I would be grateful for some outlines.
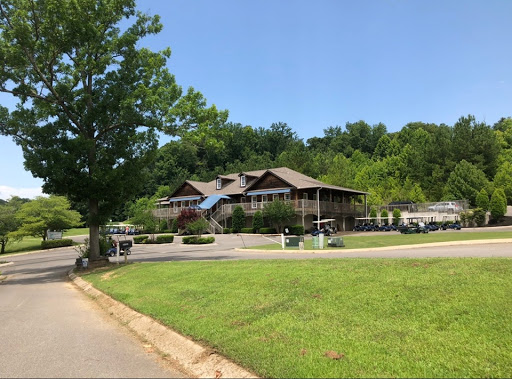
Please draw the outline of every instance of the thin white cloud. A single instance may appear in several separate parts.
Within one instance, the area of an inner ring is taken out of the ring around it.
[[[27,198],[32,199],[38,196],[47,196],[42,193],[42,187],[28,188],[17,188],[1,185],[0,186],[0,199],[7,200],[13,196],[18,196],[22,198]]]

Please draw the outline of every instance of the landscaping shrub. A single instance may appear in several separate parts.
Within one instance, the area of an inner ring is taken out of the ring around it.
[[[490,201],[489,208],[492,217],[494,221],[499,221],[506,214],[507,208],[507,202],[505,194],[502,188],[497,188],[493,193]]]
[[[305,232],[304,229],[303,225],[294,225],[289,227],[290,234],[297,235],[304,235]]]
[[[241,206],[236,206],[232,214],[232,231],[235,233],[242,231],[240,230],[245,227],[245,212]]]
[[[473,211],[473,220],[476,224],[478,226],[482,226],[485,224],[486,216],[486,212],[484,209],[480,208],[475,208]]]
[[[141,235],[139,236],[134,236],[133,239],[134,244],[143,244],[148,242],[145,242],[149,239],[149,235]]]
[[[171,227],[171,233],[178,233],[178,221],[177,219],[173,219]]]
[[[484,189],[482,189],[478,194],[476,197],[476,204],[478,208],[482,208],[485,212],[486,211],[489,209],[489,197],[487,191]]]
[[[229,234],[231,233],[231,229],[229,228],[224,228],[223,230],[223,234]]]
[[[260,210],[256,211],[253,217],[252,226],[253,230],[257,233],[259,233],[260,227],[261,229],[264,225],[263,214]]]
[[[186,236],[182,238],[182,242],[185,244],[207,244],[215,242],[215,238],[213,237],[204,237],[190,236]]]
[[[401,216],[401,212],[400,209],[396,208],[394,209],[393,210],[393,214],[392,212],[393,218],[393,223],[398,226],[400,221]]]
[[[159,231],[161,232],[165,231],[168,227],[168,225],[167,220],[160,220],[159,225]]]
[[[172,243],[174,239],[174,235],[170,234],[166,234],[162,235],[158,235],[155,242],[158,243]]]
[[[252,233],[254,232],[253,228],[241,228],[240,232],[243,233]]]
[[[260,228],[260,233],[263,234],[274,234],[276,233],[276,229],[272,227],[262,227],[264,228]]]
[[[56,248],[59,247],[70,246],[74,245],[72,239],[61,239],[59,240],[50,240],[42,241],[41,244],[41,248],[44,249]]]

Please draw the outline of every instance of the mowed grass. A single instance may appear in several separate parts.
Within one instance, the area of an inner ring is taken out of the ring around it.
[[[342,237],[345,247],[341,248],[330,247],[326,245],[328,237],[324,237],[324,249],[359,249],[394,246],[422,244],[428,243],[475,240],[500,239],[512,238],[512,231],[484,232],[439,231],[424,234],[401,234],[397,232],[376,232],[372,235],[350,235],[346,236],[336,235],[332,237]],[[248,249],[277,250],[281,250],[281,245],[277,243],[269,244],[248,247]],[[313,250],[311,236],[306,236],[303,247],[307,250]],[[297,250],[299,248],[295,247],[289,249]]]
[[[9,242],[6,247],[5,254],[20,253],[30,251],[41,250],[41,246],[42,238],[36,237],[24,237],[21,241]],[[89,233],[89,228],[76,228],[67,230],[63,234],[63,238],[68,238],[73,236],[86,235]]]
[[[448,259],[349,259],[177,262],[134,264],[85,275],[85,279],[104,292],[182,333],[206,344],[263,377],[510,377],[512,370],[512,259]]]

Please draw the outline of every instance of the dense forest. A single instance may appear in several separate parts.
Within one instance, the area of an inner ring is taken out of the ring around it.
[[[345,126],[332,126],[323,130],[323,136],[310,138],[305,142],[285,123],[279,122],[264,128],[228,122],[212,126],[201,126],[181,134],[180,138],[172,141],[158,149],[155,161],[147,168],[145,189],[140,197],[161,196],[168,195],[185,180],[209,181],[219,174],[285,166],[322,181],[326,183],[370,192],[369,204],[385,204],[392,201],[407,200],[418,202],[460,199],[467,199],[474,205],[478,193],[483,189],[490,196],[496,188],[503,188],[507,197],[508,204],[512,204],[512,118],[503,118],[491,126],[476,120],[474,116],[468,115],[459,119],[453,126],[411,122],[397,132],[388,133],[385,124],[370,125],[363,121],[353,123],[347,122]]]

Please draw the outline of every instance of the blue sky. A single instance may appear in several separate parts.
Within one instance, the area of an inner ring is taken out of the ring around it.
[[[229,120],[256,127],[268,127],[274,122],[286,122],[304,141],[313,136],[323,136],[323,128],[363,120],[370,124],[384,123],[390,132],[400,130],[407,122],[420,121],[453,125],[461,115],[473,114],[479,120],[492,125],[502,117],[512,116],[512,50],[510,44],[512,36],[512,1],[411,1],[388,0],[370,1],[322,1],[260,0],[256,1],[226,0],[146,0],[137,2],[141,11],[160,15],[165,29],[158,35],[145,39],[142,44],[156,50],[169,46],[173,51],[168,67],[184,88],[192,86],[219,108],[230,110]],[[0,137],[0,199],[15,194],[34,196],[43,182],[24,170],[21,150],[6,137]],[[1,105],[12,107],[12,103],[7,96],[0,96]]]

